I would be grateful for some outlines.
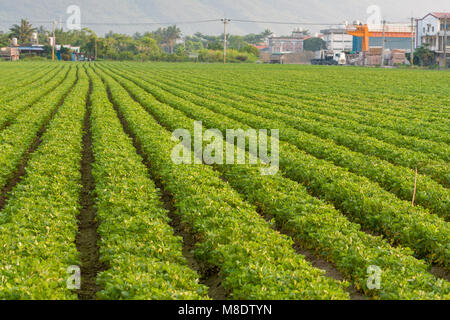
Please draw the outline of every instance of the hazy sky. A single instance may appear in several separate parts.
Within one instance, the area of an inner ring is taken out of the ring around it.
[[[194,21],[209,19],[217,19],[226,16],[233,19],[275,21],[324,23],[322,26],[303,26],[313,31],[328,27],[326,23],[340,23],[346,20],[350,22],[354,20],[367,21],[371,14],[366,11],[372,5],[378,6],[383,17],[390,21],[407,22],[411,16],[418,17],[423,17],[426,13],[434,11],[445,11],[450,12],[450,0],[324,0],[316,1],[292,0],[139,0],[0,0],[0,29],[7,30],[11,24],[22,18],[29,18],[34,25],[44,24],[49,29],[51,20],[61,18],[64,26],[69,16],[66,12],[68,5],[76,5],[80,6],[83,27],[87,26],[102,34],[110,30],[126,33],[142,32],[156,29],[159,25],[123,25],[123,23],[150,22],[171,22]],[[267,27],[279,34],[288,33],[295,27],[301,26],[295,24],[245,23],[236,21],[230,24],[229,33],[239,34],[262,31]],[[223,26],[218,21],[209,23],[185,24],[178,24],[185,34],[191,34],[197,31],[210,34],[217,34],[223,32]],[[89,24],[93,22],[98,24]]]

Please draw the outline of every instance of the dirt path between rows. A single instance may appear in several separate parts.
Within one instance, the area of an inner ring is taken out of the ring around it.
[[[96,219],[96,211],[94,198],[95,182],[92,173],[92,164],[94,161],[94,157],[92,149],[92,137],[90,120],[91,112],[91,103],[90,98],[92,91],[92,82],[90,80],[89,94],[86,103],[86,111],[84,121],[84,132],[82,140],[83,144],[81,170],[82,190],[80,196],[80,203],[82,207],[77,218],[79,231],[76,238],[76,245],[80,255],[82,263],[81,268],[81,287],[78,293],[79,300],[95,300],[97,292],[102,289],[97,285],[96,281],[98,273],[106,270],[106,266],[99,262],[100,255],[98,244],[99,236],[97,232],[98,226]]]

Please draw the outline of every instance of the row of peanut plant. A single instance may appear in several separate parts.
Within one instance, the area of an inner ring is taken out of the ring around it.
[[[298,242],[317,251],[321,255],[335,264],[341,272],[354,282],[355,286],[374,298],[389,299],[445,299],[450,289],[448,283],[442,280],[438,280],[428,273],[429,266],[425,263],[412,257],[408,249],[396,248],[391,247],[388,242],[379,237],[372,236],[360,231],[360,226],[350,222],[338,211],[331,206],[308,195],[306,188],[295,182],[279,175],[273,176],[262,176],[257,166],[240,166],[231,165],[217,167],[231,185],[245,195],[246,199],[256,205],[263,213],[274,217],[279,227],[285,229]],[[168,129],[187,128],[193,134],[193,120],[187,117],[181,112],[157,101],[154,97],[143,91],[130,87],[136,97],[155,118]],[[383,270],[381,282],[384,284],[380,290],[372,290],[367,287],[367,268],[371,265],[377,265]]]
[[[67,286],[68,267],[81,264],[75,243],[78,228],[77,221],[81,183],[80,165],[81,160],[84,108],[89,86],[87,75],[80,70],[78,76],[78,81],[59,109],[42,138],[42,144],[31,156],[24,179],[14,189],[5,208],[0,214],[0,262],[0,299],[76,299],[78,295]]]
[[[129,128],[140,144],[151,165],[152,174],[160,180],[166,191],[172,195],[176,211],[185,227],[197,237],[198,241],[195,251],[196,258],[219,271],[222,281],[222,285],[232,299],[349,299],[348,293],[344,289],[344,284],[324,276],[324,272],[315,268],[301,256],[294,251],[291,239],[278,233],[256,212],[256,208],[248,204],[227,184],[222,180],[217,172],[205,165],[175,165],[171,159],[171,151],[176,144],[171,138],[171,134],[167,132],[137,103],[128,95],[127,91],[103,72],[102,77],[108,85],[113,99]]]
[[[410,203],[399,199],[390,193],[384,190],[366,178],[355,175],[326,161],[312,157],[290,144],[280,141],[280,166],[284,175],[307,186],[309,192],[330,202],[343,211],[354,221],[375,232],[382,233],[392,240],[414,249],[416,255],[443,265],[448,265],[449,257],[449,246],[447,237],[449,230],[447,223],[442,219],[419,207],[411,207]],[[251,128],[241,122],[233,120],[221,114],[222,109],[214,112],[203,106],[197,105],[130,75],[123,75],[129,79],[133,79],[133,83],[128,81],[128,86],[136,88],[138,84],[162,102],[182,111],[195,120],[204,121],[205,125],[223,131],[227,129],[246,129]]]

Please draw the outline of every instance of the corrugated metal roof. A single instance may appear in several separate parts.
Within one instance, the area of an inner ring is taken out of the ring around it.
[[[44,49],[39,47],[18,47],[18,49],[22,51],[22,50],[27,51],[44,51]]]

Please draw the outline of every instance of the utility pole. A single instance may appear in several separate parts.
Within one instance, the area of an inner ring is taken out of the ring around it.
[[[444,38],[443,45],[444,59],[443,66],[445,70],[447,66],[447,18],[445,15],[444,20]]]
[[[52,61],[55,61],[55,41],[56,43],[55,34],[55,27],[56,21],[53,21],[52,26]]]
[[[414,63],[414,43],[415,39],[414,32],[414,17],[412,17],[411,20],[411,48],[410,61],[412,67]],[[416,35],[417,37],[417,34]]]
[[[226,28],[227,24],[232,20],[225,18],[220,20],[224,23],[224,45],[223,43],[224,51],[224,64],[226,64],[227,45],[227,37]]]
[[[386,43],[385,30],[386,25],[386,21],[384,19],[383,22],[383,28],[382,37],[383,37],[382,41],[382,45],[381,60],[381,67],[384,67],[384,55]]]
[[[334,32],[331,32],[331,50],[333,53],[334,55]]]
[[[95,37],[95,62],[97,59],[97,37]]]

